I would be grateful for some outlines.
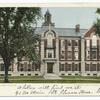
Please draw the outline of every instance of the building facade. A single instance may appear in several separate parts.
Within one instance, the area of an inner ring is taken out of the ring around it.
[[[68,76],[75,76],[79,75],[84,76],[100,76],[100,38],[99,36],[95,34],[95,28],[93,27],[90,28],[92,29],[80,29],[80,25],[79,24],[74,27],[76,28],[57,28],[55,27],[55,23],[52,23],[52,16],[49,11],[47,11],[44,16],[44,22],[41,27],[37,27],[35,33],[40,35],[41,39],[40,39],[41,41],[36,44],[36,49],[37,53],[40,57],[41,61],[40,65],[33,65],[27,58],[23,58],[23,59],[18,66],[17,61],[15,58],[15,62],[9,69],[9,75],[16,76],[32,76],[36,75],[43,76],[50,74],[53,74],[59,76],[65,75]],[[3,62],[1,57],[0,60],[0,75],[3,76],[4,74],[4,67]]]

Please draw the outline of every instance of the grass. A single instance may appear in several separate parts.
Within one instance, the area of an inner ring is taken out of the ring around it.
[[[89,80],[93,79],[91,80],[96,79],[100,79],[100,77],[94,76],[59,76],[62,77],[64,79],[68,79],[66,80],[70,79],[77,80],[75,79],[79,80],[78,79],[80,80],[84,80],[89,79],[87,80],[91,79]]]
[[[42,76],[9,76],[9,82],[12,83],[100,83],[100,77],[92,76],[85,76],[87,77],[83,76],[85,77],[81,76],[62,76],[61,75],[62,79],[51,80],[47,79],[49,80],[44,79]],[[0,78],[0,83],[3,83],[4,81],[3,82],[4,78],[3,76],[1,77]]]
[[[30,83],[35,80],[42,80],[44,78],[41,76],[9,76],[9,78],[8,78],[10,83]],[[3,83],[4,81],[4,76],[0,76],[0,83]]]
[[[74,81],[76,80],[26,80],[28,81],[22,80],[18,81],[16,80],[12,80],[14,81],[10,81],[10,83],[100,83],[100,79],[99,81],[95,80],[96,81],[92,80],[88,81],[89,80],[81,80],[83,81],[78,80]]]

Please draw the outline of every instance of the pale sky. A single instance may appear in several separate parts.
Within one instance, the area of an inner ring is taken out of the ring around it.
[[[59,27],[68,28],[74,28],[76,24],[80,24],[80,28],[86,28],[86,29],[90,28],[93,24],[95,22],[96,22],[97,17],[100,17],[100,15],[99,15],[95,13],[97,8],[92,8],[94,7],[90,8],[76,7],[77,8],[73,7],[75,8],[72,7],[68,8],[70,7],[63,8],[65,7],[59,8],[61,7],[56,8],[58,7],[50,8],[45,8],[47,7],[43,8],[42,9],[42,14],[44,15],[47,10],[48,9],[52,15],[52,22],[54,22],[56,26],[55,27],[61,28]],[[41,26],[41,24],[43,21],[44,20],[38,22],[38,26]]]

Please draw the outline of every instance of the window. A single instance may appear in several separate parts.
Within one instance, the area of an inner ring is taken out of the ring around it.
[[[61,59],[65,59],[65,51],[61,51]]]
[[[65,54],[61,54],[61,59],[65,59]]]
[[[92,46],[95,47],[97,46],[97,39],[96,35],[93,35],[92,40]]]
[[[78,76],[80,74],[76,73],[75,76]]]
[[[100,64],[98,62],[97,71],[100,71]]]
[[[77,61],[78,59],[78,52],[75,52],[74,55],[74,57]]]
[[[86,57],[87,60],[91,59],[90,58],[90,51],[89,50],[85,51],[87,52]]]
[[[35,71],[40,71],[40,67],[39,64],[35,64]]]
[[[78,46],[78,40],[75,40],[74,46]]]
[[[28,64],[28,71],[31,71],[31,64]]]
[[[78,64],[74,64],[74,71],[79,71],[79,65]]]
[[[96,49],[92,49],[91,53],[92,55],[92,59],[96,59],[97,57],[97,53]]]
[[[38,74],[35,74],[35,76],[38,76]]]
[[[74,64],[72,67],[72,71],[79,71],[79,65],[78,64]]]
[[[32,64],[32,69],[30,70],[34,71],[34,64]]]
[[[24,62],[24,71],[27,71],[27,66],[28,66],[27,62]]]
[[[93,74],[93,76],[97,76],[97,74]]]
[[[65,65],[66,64],[60,64],[59,72],[60,71],[64,71],[65,67],[64,69]]]
[[[96,64],[91,64],[90,69],[90,71],[96,71]]]
[[[24,71],[24,69],[23,64],[20,64],[20,71]]]
[[[88,54],[90,54],[90,51],[88,51]]]
[[[20,76],[24,76],[24,74],[20,74]]]
[[[49,52],[48,54],[48,58],[52,58],[52,53]]]
[[[70,50],[68,53],[68,59],[72,59],[72,52]]]
[[[86,40],[86,46],[89,47],[90,47],[90,40]]]
[[[73,64],[67,64],[66,69],[66,71],[71,71],[72,67],[71,69],[72,65]]]
[[[68,40],[68,46],[71,46],[71,40]]]
[[[28,74],[26,75],[31,76],[31,74]]]
[[[65,57],[65,55],[63,54],[61,54],[61,59],[64,59]]]
[[[90,76],[90,74],[87,74],[87,76]]]
[[[62,54],[65,54],[65,51],[62,51]]]
[[[61,47],[64,47],[65,45],[65,40],[61,40]]]
[[[85,64],[85,71],[90,71],[89,67],[91,65],[89,64]]]
[[[61,74],[63,76],[66,74]]]
[[[52,47],[52,43],[53,35],[52,33],[48,33],[47,36],[47,45],[48,47]]]
[[[68,76],[71,76],[73,74],[68,74]]]

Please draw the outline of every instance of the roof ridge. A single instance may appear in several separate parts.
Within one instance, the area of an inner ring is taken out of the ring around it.
[[[76,29],[74,28],[60,28],[56,27],[56,29]],[[88,30],[84,28],[83,28],[79,28],[81,29]]]
[[[74,28],[64,28],[58,27],[54,27],[54,29],[76,29]],[[85,28],[80,28],[80,30],[88,30]],[[41,27],[35,27],[38,28],[43,28]]]

